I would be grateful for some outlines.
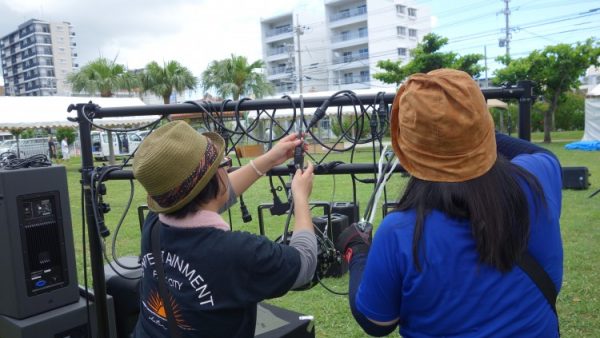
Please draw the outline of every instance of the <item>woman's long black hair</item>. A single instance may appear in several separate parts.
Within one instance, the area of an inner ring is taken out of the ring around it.
[[[404,193],[399,202],[397,210],[416,209],[416,220],[412,247],[414,263],[420,272],[421,268],[419,260],[419,246],[422,239],[426,216],[431,211],[436,209],[452,217],[470,219],[472,234],[475,241],[480,263],[488,264],[504,272],[509,271],[527,249],[530,226],[528,201],[517,180],[522,180],[533,190],[536,204],[542,202],[545,206],[545,201],[541,187],[537,179],[531,174],[498,154],[496,162],[488,172],[477,178],[463,182],[455,183],[431,182],[412,177],[409,181]]]

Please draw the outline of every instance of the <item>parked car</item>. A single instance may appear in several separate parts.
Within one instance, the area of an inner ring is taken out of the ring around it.
[[[113,143],[114,156],[129,156],[138,147],[142,140],[142,137],[135,132],[129,132],[127,133],[113,133],[112,137]],[[109,156],[108,132],[92,131],[91,133],[92,151],[94,158],[98,160],[107,160]]]

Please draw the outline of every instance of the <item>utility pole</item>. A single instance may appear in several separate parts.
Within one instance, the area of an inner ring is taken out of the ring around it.
[[[298,69],[298,77],[299,93],[302,94],[303,92],[303,77],[302,70],[301,51],[301,47],[300,36],[303,35],[304,31],[307,27],[303,26],[301,26],[299,22],[299,17],[297,13],[296,15],[296,26],[294,27],[294,31],[296,35],[297,47]]]
[[[511,36],[510,32],[511,30],[509,22],[509,17],[511,13],[509,6],[509,4],[510,0],[503,0],[505,4],[505,7],[503,11],[502,11],[498,13],[503,13],[505,16],[505,37],[504,39],[500,39],[500,47],[504,46],[506,48],[506,52],[505,54],[508,59],[510,56],[510,44]]]
[[[484,52],[485,76],[485,84],[484,88],[488,88],[489,86],[488,72],[487,59],[487,45],[484,45]]]

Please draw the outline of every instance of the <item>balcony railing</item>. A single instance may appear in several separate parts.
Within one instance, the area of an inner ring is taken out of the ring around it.
[[[353,40],[358,39],[366,38],[369,36],[368,35],[367,31],[354,31],[356,32],[351,32],[339,34],[339,33],[333,36],[332,41],[334,43]]]
[[[338,57],[334,57],[333,59],[333,63],[336,64],[347,63],[368,59],[369,57],[368,53],[354,53],[350,55],[346,55]]]
[[[340,84],[345,84],[362,83],[366,83],[370,82],[370,78],[369,75],[356,75],[354,76],[345,76],[341,78],[340,79]]]
[[[347,18],[365,15],[367,11],[366,7],[361,7],[359,8],[354,8],[347,11],[343,11],[332,15],[330,17],[330,21],[332,22],[345,19]]]
[[[24,76],[24,80],[27,81],[32,79],[35,78],[39,77],[41,75],[37,72],[36,72],[32,74],[27,74],[27,72]]]
[[[283,34],[292,32],[293,30],[291,26],[290,24],[290,26],[280,27],[273,29],[270,30],[266,32],[266,37],[270,37]]]
[[[293,68],[283,67],[274,67],[276,68],[271,68],[269,72],[269,75],[275,75],[287,73],[291,73],[295,70]]]
[[[288,52],[288,47],[279,47],[275,48],[271,48],[271,49],[267,51],[267,56],[277,55],[280,54],[284,54]]]

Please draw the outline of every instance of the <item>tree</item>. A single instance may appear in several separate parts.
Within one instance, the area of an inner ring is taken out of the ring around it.
[[[187,89],[192,90],[196,88],[197,84],[197,80],[189,69],[183,66],[178,61],[173,61],[163,62],[162,68],[158,63],[154,61],[147,64],[140,77],[143,92],[150,92],[162,98],[165,104],[170,104],[170,98],[173,92],[182,93]]]
[[[84,66],[78,71],[68,75],[67,80],[72,86],[74,92],[85,92],[91,95],[95,95],[100,94],[101,97],[109,97],[113,96],[114,92],[123,89],[130,91],[137,86],[137,82],[136,78],[132,73],[128,72],[123,65],[117,64],[115,60],[111,60],[101,57],[90,62]]]
[[[432,33],[424,36],[423,40],[411,53],[412,58],[406,65],[402,66],[403,61],[382,60],[377,63],[378,67],[384,70],[384,72],[374,74],[374,78],[386,83],[399,85],[405,79],[412,74],[417,73],[425,73],[436,69],[445,68],[449,68],[462,70],[470,74],[471,76],[478,77],[485,68],[477,63],[484,57],[480,54],[469,54],[464,56],[460,56],[456,53],[452,52],[440,52],[439,50],[448,43],[448,39]]]
[[[235,102],[242,96],[254,95],[258,99],[265,95],[269,95],[274,93],[273,87],[266,79],[265,75],[258,72],[264,65],[261,59],[249,64],[247,57],[232,54],[230,58],[211,62],[208,67],[202,74],[202,86],[205,90],[214,89],[217,91],[218,95],[225,98],[230,96]]]
[[[566,93],[578,87],[580,83],[579,78],[584,75],[587,68],[592,65],[596,66],[600,65],[600,44],[592,39],[588,39],[584,42],[579,42],[573,45],[567,44],[560,44],[546,47],[543,51],[535,50],[526,57],[512,60],[504,57],[498,59],[505,64],[505,68],[500,69],[495,72],[494,83],[498,84],[502,83],[515,84],[519,80],[530,80],[535,82],[535,89],[537,93],[542,95],[542,100],[548,103],[548,107],[544,112],[544,143],[551,143],[551,137],[550,132],[553,128],[553,119],[558,106]]]
[[[77,135],[76,134],[73,128],[67,127],[58,127],[56,131],[56,139],[58,140],[59,144],[61,140],[66,137],[67,138],[67,142],[68,144],[72,144],[75,140]]]

